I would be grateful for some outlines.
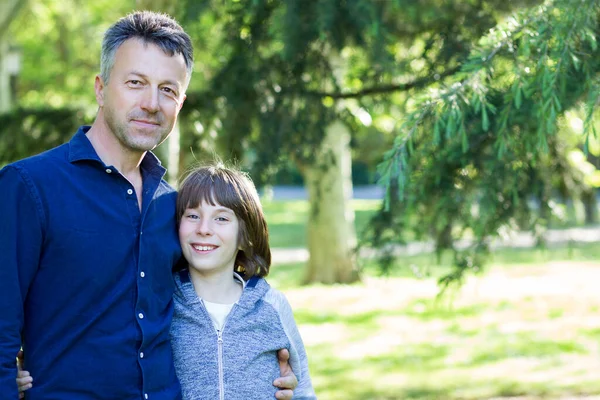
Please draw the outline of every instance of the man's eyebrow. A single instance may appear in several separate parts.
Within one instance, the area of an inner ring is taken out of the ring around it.
[[[147,75],[141,72],[133,70],[129,72],[129,75],[135,75],[140,77],[146,80],[148,80],[148,79]],[[164,81],[162,81],[161,84],[166,84],[175,86],[179,88],[182,87],[176,82],[178,81],[166,80]]]

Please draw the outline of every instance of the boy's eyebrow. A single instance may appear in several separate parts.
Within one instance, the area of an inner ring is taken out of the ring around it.
[[[236,213],[231,209],[227,207],[223,206],[215,206],[218,207],[214,210],[212,211],[217,212],[226,212],[234,214]],[[186,210],[195,210],[201,207],[201,205],[197,205],[199,206],[193,207],[190,206],[186,207]]]
[[[226,207],[218,207],[215,211],[220,212],[224,212],[233,213],[235,212],[231,209]]]

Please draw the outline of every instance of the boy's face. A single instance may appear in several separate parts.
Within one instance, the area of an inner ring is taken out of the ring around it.
[[[181,218],[179,226],[179,239],[183,254],[189,265],[190,273],[198,272],[205,275],[217,272],[229,271],[233,272],[234,265],[239,246],[239,221],[233,210],[217,204],[213,206],[203,201],[198,207],[186,209]]]

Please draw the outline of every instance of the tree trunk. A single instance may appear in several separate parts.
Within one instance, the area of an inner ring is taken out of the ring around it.
[[[354,223],[354,212],[350,203],[352,195],[351,166],[351,158],[349,145],[350,137],[347,127],[341,121],[336,121],[326,128],[326,133],[320,148],[316,149],[314,163],[303,168],[305,183],[309,195],[308,248],[310,256],[304,281],[308,283],[318,282],[327,284],[355,282],[359,279],[354,253],[356,238]]]
[[[596,224],[598,220],[597,201],[596,194],[596,190],[593,188],[586,191],[584,191],[581,197],[585,212],[585,224],[588,225]]]
[[[25,0],[4,0],[0,2],[0,113],[11,111],[13,100],[13,89],[11,85],[11,76],[16,75],[18,71],[10,69],[8,60],[10,45],[10,37],[6,34],[11,23],[14,19],[19,11],[25,4]]]

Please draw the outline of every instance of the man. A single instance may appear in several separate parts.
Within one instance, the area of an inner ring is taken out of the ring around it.
[[[25,367],[34,378],[33,387],[27,391],[27,399],[180,399],[180,389],[174,370],[169,339],[169,326],[173,312],[171,268],[181,257],[175,222],[175,192],[162,178],[165,171],[151,151],[170,134],[184,100],[193,65],[193,52],[190,38],[175,21],[164,15],[147,12],[138,12],[120,19],[106,33],[103,41],[100,73],[95,80],[95,92],[99,108],[93,126],[80,128],[70,142],[41,154],[9,165],[0,171],[0,219],[0,292],[3,297],[0,315],[0,399],[17,399],[15,357],[22,344],[25,356]],[[277,379],[279,387],[293,388],[297,383],[287,363],[282,363],[282,378]],[[278,398],[291,398],[291,390],[278,391]]]

